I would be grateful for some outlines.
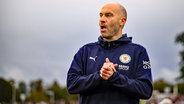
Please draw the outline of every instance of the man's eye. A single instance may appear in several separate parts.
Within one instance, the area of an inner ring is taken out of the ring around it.
[[[113,15],[109,13],[105,15],[107,16],[105,17],[111,17]]]

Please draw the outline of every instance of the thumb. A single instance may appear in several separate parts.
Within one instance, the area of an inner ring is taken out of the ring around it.
[[[105,61],[108,63],[110,63],[110,61],[107,57]]]

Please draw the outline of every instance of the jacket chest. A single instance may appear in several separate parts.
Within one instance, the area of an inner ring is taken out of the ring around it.
[[[106,58],[109,58],[110,61],[115,64],[118,64],[118,67],[115,69],[122,74],[131,74],[132,72],[135,68],[134,61],[133,62],[134,58],[133,53],[129,51],[121,50],[111,50],[99,51],[98,49],[98,52],[89,52],[87,56],[86,57],[85,66],[86,64],[84,71],[85,69],[86,74],[90,74],[100,70],[104,63]]]

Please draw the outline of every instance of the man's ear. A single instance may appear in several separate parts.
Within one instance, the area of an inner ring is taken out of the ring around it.
[[[124,26],[126,22],[126,18],[125,17],[121,17],[120,21],[120,25]]]

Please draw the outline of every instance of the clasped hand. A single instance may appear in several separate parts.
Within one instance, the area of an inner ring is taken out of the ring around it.
[[[104,80],[108,80],[113,74],[115,71],[116,73],[116,69],[115,69],[118,65],[119,64],[115,64],[111,62],[110,61],[107,57],[100,71],[100,75]]]

